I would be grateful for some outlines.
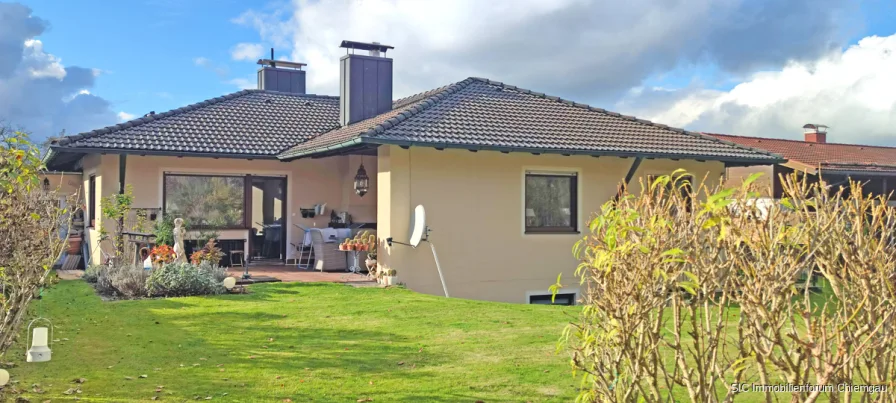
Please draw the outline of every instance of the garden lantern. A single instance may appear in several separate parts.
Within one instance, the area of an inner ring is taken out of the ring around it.
[[[47,318],[37,318],[30,323],[28,329],[28,333],[30,337],[30,348],[27,352],[26,358],[26,362],[43,362],[50,361],[51,357],[51,350],[48,343],[52,334],[52,324]],[[35,323],[45,322],[49,327],[34,327]]]
[[[369,184],[369,178],[364,167],[362,162],[360,166],[354,179],[354,188],[357,194],[362,197],[368,192]]]

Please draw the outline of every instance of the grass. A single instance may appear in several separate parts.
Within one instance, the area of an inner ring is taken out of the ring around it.
[[[251,294],[131,301],[103,302],[84,281],[64,281],[45,293],[42,301],[33,305],[55,324],[52,362],[24,364],[25,336],[6,358],[18,364],[9,371],[31,401],[59,401],[78,397],[82,401],[149,401],[156,395],[160,401],[179,401],[210,398],[216,401],[289,401],[354,402],[369,398],[376,402],[409,401],[420,402],[573,401],[578,381],[572,377],[565,353],[556,353],[556,341],[577,308],[512,304],[451,299],[415,293],[404,289],[355,288],[334,284],[264,284],[251,286]],[[65,395],[66,390],[80,386],[81,394]],[[87,379],[81,386],[71,382],[78,377]],[[32,392],[35,383],[44,393]]]

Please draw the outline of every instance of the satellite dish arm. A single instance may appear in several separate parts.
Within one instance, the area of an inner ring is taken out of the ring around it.
[[[411,246],[412,248],[416,248],[416,246],[412,245],[411,244],[397,241],[394,241],[392,237],[387,237],[386,240],[387,245],[391,247],[393,244],[393,243],[407,246]]]

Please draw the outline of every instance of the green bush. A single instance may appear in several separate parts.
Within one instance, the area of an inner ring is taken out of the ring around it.
[[[225,291],[222,282],[226,275],[224,269],[207,263],[197,266],[187,263],[176,263],[163,266],[152,271],[145,284],[148,295],[169,297],[184,296],[221,294]]]

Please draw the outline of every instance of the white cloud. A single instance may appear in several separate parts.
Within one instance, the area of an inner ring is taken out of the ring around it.
[[[231,56],[233,60],[238,60],[255,61],[262,58],[264,54],[264,49],[262,45],[257,43],[240,43],[231,48]]]
[[[830,125],[828,140],[834,142],[896,145],[896,43],[896,34],[886,37],[866,37],[844,51],[835,51],[810,62],[791,63],[781,69],[756,73],[729,91],[719,91],[694,88],[633,93],[616,106],[622,111],[667,124],[696,130],[755,136],[800,139],[802,135],[801,126],[807,123],[820,123]]]
[[[229,70],[225,65],[219,65],[215,63],[210,59],[205,57],[197,57],[193,59],[194,65],[208,70],[213,72],[221,78],[227,77]]]
[[[117,113],[117,115],[119,122],[123,122],[135,119],[135,115],[122,111],[121,111]]]
[[[101,71],[94,69],[72,66],[64,67],[60,59],[45,51],[40,40],[35,39],[46,30],[49,23],[33,15],[30,8],[17,3],[0,3],[0,59],[0,121],[31,132],[34,140],[39,141],[47,137],[57,135],[62,131],[71,134],[89,130],[115,123],[117,119],[108,101],[89,92]]]
[[[247,78],[235,78],[227,81],[227,83],[231,84],[237,87],[242,90],[243,89],[253,89],[257,88],[257,83],[254,82]]]
[[[338,59],[346,51],[337,47],[342,39],[382,42],[397,47],[388,53],[395,61],[395,97],[399,97],[473,76],[482,76],[586,102],[614,100],[652,74],[669,71],[683,64],[714,63],[723,71],[738,75],[748,73],[759,67],[779,67],[791,60],[811,60],[842,43],[837,38],[841,25],[849,24],[854,6],[849,0],[683,0],[672,2],[664,0],[561,0],[548,2],[541,0],[498,0],[486,2],[478,0],[435,1],[401,0],[327,1],[295,0],[286,8],[267,14],[251,9],[232,21],[257,29],[263,41],[281,48],[286,45],[292,49],[292,60],[308,63],[308,92],[334,94],[338,88]]]

